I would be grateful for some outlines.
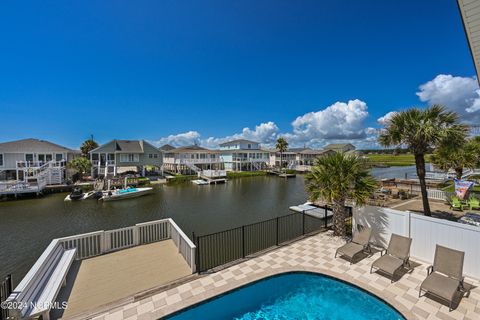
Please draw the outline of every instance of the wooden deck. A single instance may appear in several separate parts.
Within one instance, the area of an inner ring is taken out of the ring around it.
[[[162,286],[187,276],[191,275],[191,271],[172,240],[166,240],[159,242],[139,246],[111,253],[77,262],[72,267],[67,278],[67,286],[60,293],[57,301],[68,301],[68,308],[61,314],[55,314],[54,318],[60,317],[67,319],[97,311],[109,304],[132,297],[137,294],[147,290]]]

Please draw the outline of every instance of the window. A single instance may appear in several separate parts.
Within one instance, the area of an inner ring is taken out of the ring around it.
[[[3,154],[0,154],[0,167],[4,166]]]
[[[149,154],[149,158],[152,159],[153,158],[153,154]]]
[[[154,154],[153,156],[156,160],[158,158],[158,154]]]
[[[139,160],[139,155],[137,154],[121,154],[120,157],[120,161],[123,162],[138,162]]]
[[[52,154],[47,154],[45,155],[46,157],[46,162],[52,161]]]
[[[45,161],[45,155],[43,154],[39,154],[38,157],[38,161],[43,162]]]
[[[25,161],[29,162],[33,162],[34,160],[33,154],[26,154],[25,157]]]
[[[251,144],[248,144],[248,149],[251,149]]]
[[[63,159],[63,154],[55,154],[55,161],[59,162],[57,161],[62,161]]]

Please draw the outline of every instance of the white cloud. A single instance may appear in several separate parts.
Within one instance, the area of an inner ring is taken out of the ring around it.
[[[298,143],[318,143],[321,141],[329,139],[360,139],[366,136],[364,121],[368,117],[367,104],[360,100],[357,99],[346,102],[337,102],[329,106],[322,110],[308,113],[298,117],[292,122],[293,132],[287,135],[289,138]]]
[[[176,147],[190,145],[192,145],[199,142],[201,136],[199,132],[195,131],[190,131],[182,133],[181,133],[161,138],[160,139],[156,141],[152,141],[151,143],[157,146],[161,146],[165,144],[169,144]]]
[[[441,74],[433,79],[419,86],[420,91],[416,93],[420,100],[429,104],[440,104],[445,106],[451,110],[457,112],[463,120],[467,121],[480,120],[480,113],[476,112],[480,109],[480,92],[477,80],[475,77],[463,77]]]
[[[191,131],[165,137],[153,142],[157,146],[167,143],[177,146],[186,145],[197,143],[208,148],[217,148],[220,143],[235,139],[246,139],[260,142],[265,147],[272,147],[279,136],[285,137],[291,147],[295,147],[306,146],[318,148],[323,146],[328,143],[337,142],[353,143],[367,141],[373,128],[365,128],[364,120],[368,117],[367,104],[360,100],[356,99],[345,102],[337,102],[321,110],[307,113],[298,117],[291,123],[293,129],[289,132],[281,133],[277,125],[272,121],[265,122],[258,125],[252,129],[247,127],[243,128],[241,132],[222,137],[214,137],[202,138],[200,134],[196,131]]]
[[[381,125],[386,125],[397,112],[396,111],[392,111],[390,112],[389,112],[383,116],[377,119],[377,122]]]

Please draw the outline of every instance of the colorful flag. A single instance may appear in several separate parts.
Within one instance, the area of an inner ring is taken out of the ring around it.
[[[464,180],[460,180],[454,179],[455,191],[456,196],[461,200],[463,200],[467,198],[469,191],[472,187],[474,184],[474,182]]]

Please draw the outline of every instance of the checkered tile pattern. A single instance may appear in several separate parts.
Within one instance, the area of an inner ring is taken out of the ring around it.
[[[403,274],[402,278],[398,281],[393,283],[387,278],[377,273],[370,274],[370,267],[372,262],[379,257],[379,253],[374,254],[352,265],[341,258],[334,259],[335,250],[345,242],[329,233],[322,233],[281,247],[214,273],[203,275],[189,282],[162,292],[158,292],[137,301],[111,306],[109,310],[103,313],[90,316],[89,318],[101,320],[132,319],[144,320],[151,319],[157,319],[186,307],[256,280],[275,274],[291,271],[306,271],[322,273],[350,282],[386,300],[408,319],[480,319],[480,282],[470,279],[466,279],[467,283],[473,286],[468,296],[464,296],[456,309],[450,312],[447,305],[430,299],[424,296],[419,299],[418,294],[419,286],[426,276],[426,265],[415,260],[413,272]]]

